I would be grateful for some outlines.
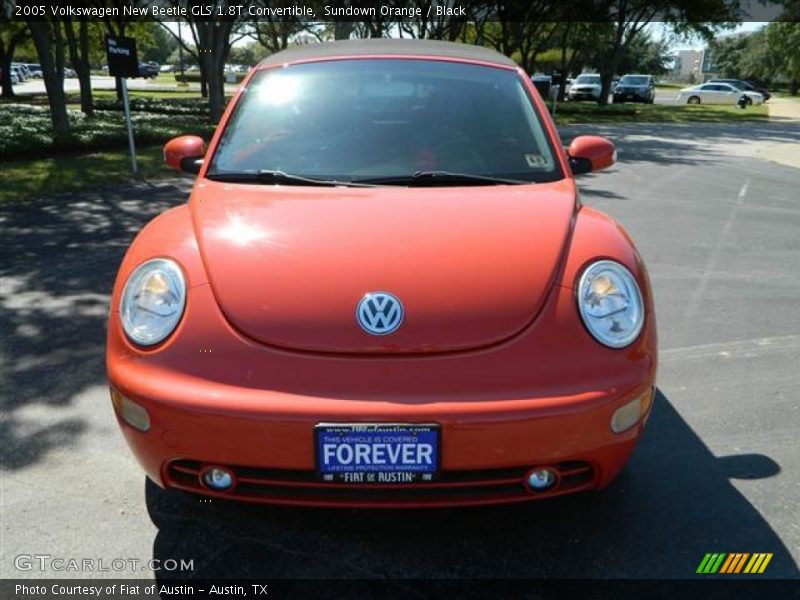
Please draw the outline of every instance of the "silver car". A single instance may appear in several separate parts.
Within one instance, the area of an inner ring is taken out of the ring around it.
[[[569,100],[590,100],[599,101],[601,94],[602,82],[599,74],[589,74],[585,73],[578,76],[573,82],[568,94]]]
[[[694,104],[713,104],[736,105],[742,98],[747,105],[757,104],[762,104],[764,100],[763,95],[757,92],[753,92],[739,89],[729,84],[723,83],[706,83],[682,89],[676,98],[679,103]]]

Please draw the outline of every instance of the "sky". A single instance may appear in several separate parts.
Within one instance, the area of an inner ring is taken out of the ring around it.
[[[721,37],[741,33],[751,33],[760,29],[768,24],[768,22],[746,22],[739,24],[735,29],[723,31],[720,35]],[[699,38],[688,40],[678,40],[673,44],[672,49],[674,51],[689,49],[699,50],[705,47],[706,42]],[[665,35],[669,38],[669,33],[665,31],[664,26],[659,23],[655,23],[648,26],[653,36],[660,39]]]

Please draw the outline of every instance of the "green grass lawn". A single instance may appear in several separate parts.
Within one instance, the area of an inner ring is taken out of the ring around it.
[[[768,119],[768,110],[766,106],[752,106],[744,110],[735,106],[709,105],[692,106],[684,105],[613,104],[604,106],[586,102],[567,102],[556,105],[555,122],[559,125],[567,125],[583,123],[601,123],[660,122],[675,123],[706,122],[733,122]],[[552,104],[548,105],[552,114]]]
[[[77,155],[68,155],[50,158],[16,162],[0,162],[0,179],[11,184],[0,186],[0,204],[8,202],[21,201],[43,195],[101,189],[141,179],[151,180],[179,175],[163,163],[162,146],[149,146],[137,150],[139,177],[134,177],[131,172],[130,156],[127,151],[118,150]]]

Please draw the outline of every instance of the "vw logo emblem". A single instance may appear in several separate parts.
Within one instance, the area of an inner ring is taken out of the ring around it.
[[[392,333],[398,329],[402,323],[404,316],[403,306],[398,298],[389,292],[369,292],[358,303],[356,314],[359,325],[367,332],[373,335],[386,335]]]

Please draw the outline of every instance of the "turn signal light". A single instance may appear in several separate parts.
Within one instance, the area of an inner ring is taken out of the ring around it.
[[[111,395],[112,403],[116,412],[128,425],[141,432],[147,432],[150,428],[150,418],[148,413],[145,408],[124,396],[111,387]]]
[[[619,434],[629,429],[638,423],[648,412],[652,403],[653,389],[648,389],[647,391],[618,409],[614,413],[611,420],[611,430],[615,433]]]

